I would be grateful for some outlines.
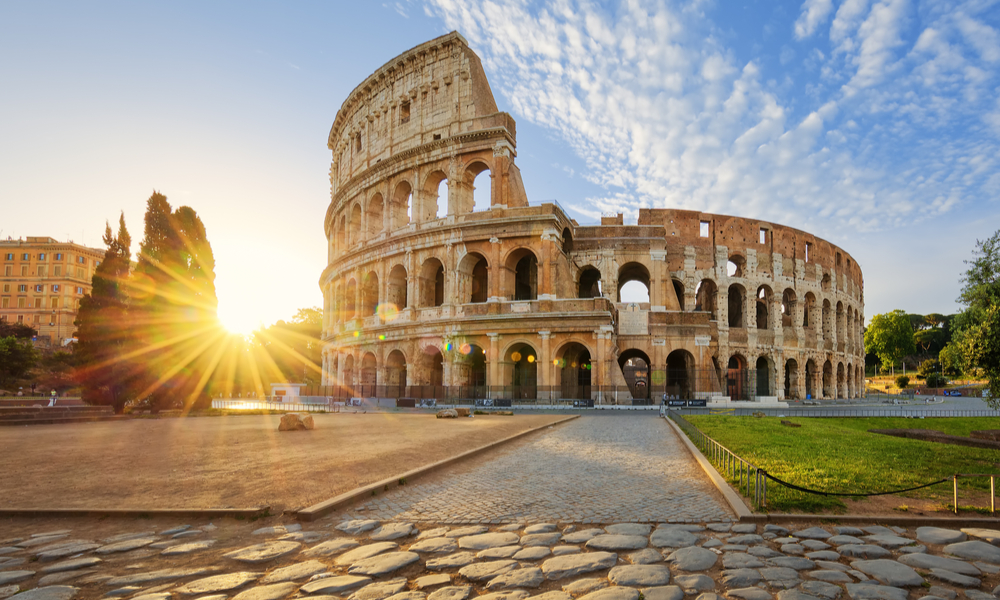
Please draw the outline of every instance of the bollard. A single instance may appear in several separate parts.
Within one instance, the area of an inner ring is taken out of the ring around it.
[[[958,513],[958,495],[957,482],[958,478],[957,474],[953,476],[953,491],[954,511],[957,516]]]

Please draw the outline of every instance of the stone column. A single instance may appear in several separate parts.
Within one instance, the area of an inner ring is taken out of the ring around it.
[[[538,358],[538,386],[544,390],[538,394],[540,399],[547,399],[551,398],[551,391],[549,388],[552,384],[551,372],[552,368],[551,360],[550,345],[551,331],[539,331],[538,335],[541,342]]]
[[[778,399],[778,400],[783,402],[785,394],[784,390],[785,376],[785,360],[782,352],[779,351],[774,354],[772,359],[775,364],[775,373],[774,394]]]
[[[499,353],[499,333],[487,333],[490,342],[489,347],[489,353],[487,359],[487,385],[492,388],[497,387],[502,385],[499,380],[499,364],[500,360]]]

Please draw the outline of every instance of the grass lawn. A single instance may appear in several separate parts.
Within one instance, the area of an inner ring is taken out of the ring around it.
[[[916,486],[959,473],[983,473],[1000,475],[1000,451],[905,439],[870,433],[867,429],[931,429],[954,435],[968,436],[971,430],[1000,429],[1000,418],[944,418],[922,419],[892,418],[800,418],[786,419],[802,426],[798,428],[781,425],[778,417],[763,418],[705,415],[693,416],[685,418],[706,434],[738,455],[783,480],[799,486],[822,491],[850,493],[888,491]],[[791,490],[772,481],[768,483],[768,510],[772,512],[838,512],[847,508],[839,499]],[[952,489],[949,483],[899,495],[909,497],[938,498],[950,505]],[[962,494],[973,490],[986,493],[988,503],[989,478],[971,478],[959,480],[959,504],[964,505]]]

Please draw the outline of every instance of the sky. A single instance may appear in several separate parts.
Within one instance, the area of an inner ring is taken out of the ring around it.
[[[298,308],[322,305],[318,281],[327,259],[322,220],[330,200],[326,140],[337,111],[355,85],[395,56],[438,35],[458,29],[482,59],[499,107],[517,120],[518,162],[531,203],[555,199],[582,224],[596,222],[602,213],[623,212],[633,223],[641,207],[672,207],[758,218],[803,229],[841,246],[857,260],[865,277],[865,317],[898,309],[919,314],[956,312],[962,273],[976,243],[1000,229],[1000,9],[999,1],[843,0],[716,2],[441,0],[383,2],[60,2],[0,0],[0,237],[46,236],[100,248],[105,224],[123,213],[138,251],[146,200],[154,190],[199,212],[215,252],[220,319],[238,331],[292,317]]]

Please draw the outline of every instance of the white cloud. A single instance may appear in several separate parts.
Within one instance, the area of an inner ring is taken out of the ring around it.
[[[818,26],[828,18],[833,8],[832,0],[805,0],[801,8],[801,13],[794,25],[794,33],[796,38],[800,40],[812,36]]]

